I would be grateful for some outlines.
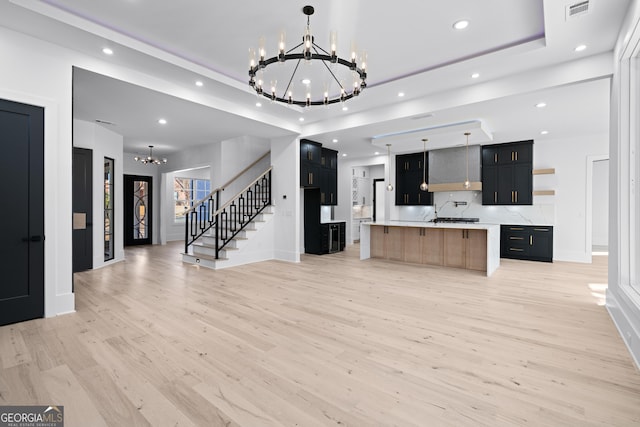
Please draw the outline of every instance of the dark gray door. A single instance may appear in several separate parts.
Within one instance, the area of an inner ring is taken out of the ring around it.
[[[124,209],[124,246],[137,245],[152,244],[152,177],[146,176],[124,175],[124,201],[123,205]]]
[[[44,316],[44,108],[4,100],[0,100],[0,148],[2,152],[0,159],[0,193],[5,196],[4,206],[0,210],[0,268],[3,276],[0,282],[0,325],[18,322]]]
[[[92,207],[92,150],[79,148],[73,148],[73,203],[73,272],[78,272],[92,269],[93,253],[93,233],[92,220],[93,216]]]

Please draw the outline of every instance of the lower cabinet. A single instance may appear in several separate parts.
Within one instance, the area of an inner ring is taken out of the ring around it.
[[[487,265],[487,231],[474,229],[444,229],[419,227],[370,226],[370,257],[375,258],[382,258],[413,263],[448,266],[475,270],[486,271]]]
[[[371,226],[370,236],[371,248],[371,257],[384,258],[393,260],[404,261],[404,229],[400,227],[378,226]]]
[[[486,270],[487,266],[487,238],[485,230],[467,229],[446,229],[444,232],[444,266],[463,268],[475,270]]]
[[[507,225],[501,225],[501,258],[507,258],[548,262],[552,262],[553,258],[553,226]]]

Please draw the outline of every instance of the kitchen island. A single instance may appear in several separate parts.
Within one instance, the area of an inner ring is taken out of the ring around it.
[[[397,221],[384,221],[386,222],[362,223],[360,231],[360,259],[379,258],[422,264],[437,265],[483,271],[489,276],[497,269],[500,263],[500,226],[496,224],[464,223],[436,223]]]

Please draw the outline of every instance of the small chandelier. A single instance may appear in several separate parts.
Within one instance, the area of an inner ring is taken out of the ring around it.
[[[391,165],[391,157],[390,150],[391,144],[386,144],[388,153],[388,161],[389,179],[388,184],[386,188],[387,191],[393,191],[393,186],[391,183],[390,169]]]
[[[426,162],[426,142],[429,140],[425,138],[426,139],[422,139],[423,143],[423,180],[419,187],[421,191],[427,191],[428,189],[428,185],[426,181],[426,171],[427,167]]]
[[[357,61],[356,53],[352,51],[350,60],[338,57],[336,51],[337,45],[335,33],[331,33],[330,42],[330,52],[316,44],[310,29],[310,17],[314,12],[314,7],[305,5],[302,10],[307,17],[307,24],[302,38],[302,42],[289,50],[285,52],[285,36],[281,33],[278,48],[278,54],[265,60],[265,50],[261,43],[259,50],[259,58],[256,63],[255,50],[250,50],[249,84],[257,93],[271,100],[291,105],[307,106],[327,105],[345,101],[359,95],[366,86],[366,54],[362,54],[360,65]],[[305,98],[295,97],[291,86],[302,59],[308,63],[314,61],[322,63],[331,77],[339,85],[340,93],[332,96],[326,87],[321,97],[312,98],[311,91],[307,89]],[[277,81],[271,81],[270,90],[264,91],[262,73],[266,68],[275,63],[283,63],[287,61],[297,61],[295,68],[284,91],[279,96],[276,91]],[[354,77],[353,85],[349,92],[339,80],[329,64],[338,64],[350,70]],[[301,52],[291,53],[301,47]]]
[[[163,159],[153,157],[152,151],[153,147],[153,145],[149,145],[149,155],[146,157],[135,156],[134,159],[135,161],[140,162],[144,164],[154,164],[159,165],[164,163],[168,163],[166,158],[161,158]]]
[[[468,156],[469,156],[468,150],[469,146],[469,138],[470,132],[465,132],[464,134],[466,137],[466,179],[463,184],[464,189],[468,189],[472,186],[469,180],[469,160]]]

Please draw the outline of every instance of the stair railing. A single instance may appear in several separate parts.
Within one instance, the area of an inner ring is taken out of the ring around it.
[[[185,253],[188,253],[189,246],[194,243],[197,239],[213,228],[215,239],[215,258],[219,260],[219,252],[258,215],[271,203],[271,176],[272,166],[257,178],[234,196],[221,207],[219,207],[220,199],[220,194],[231,181],[224,186],[213,191],[205,198],[192,207],[185,215]],[[264,156],[249,167],[249,168],[262,159]]]

